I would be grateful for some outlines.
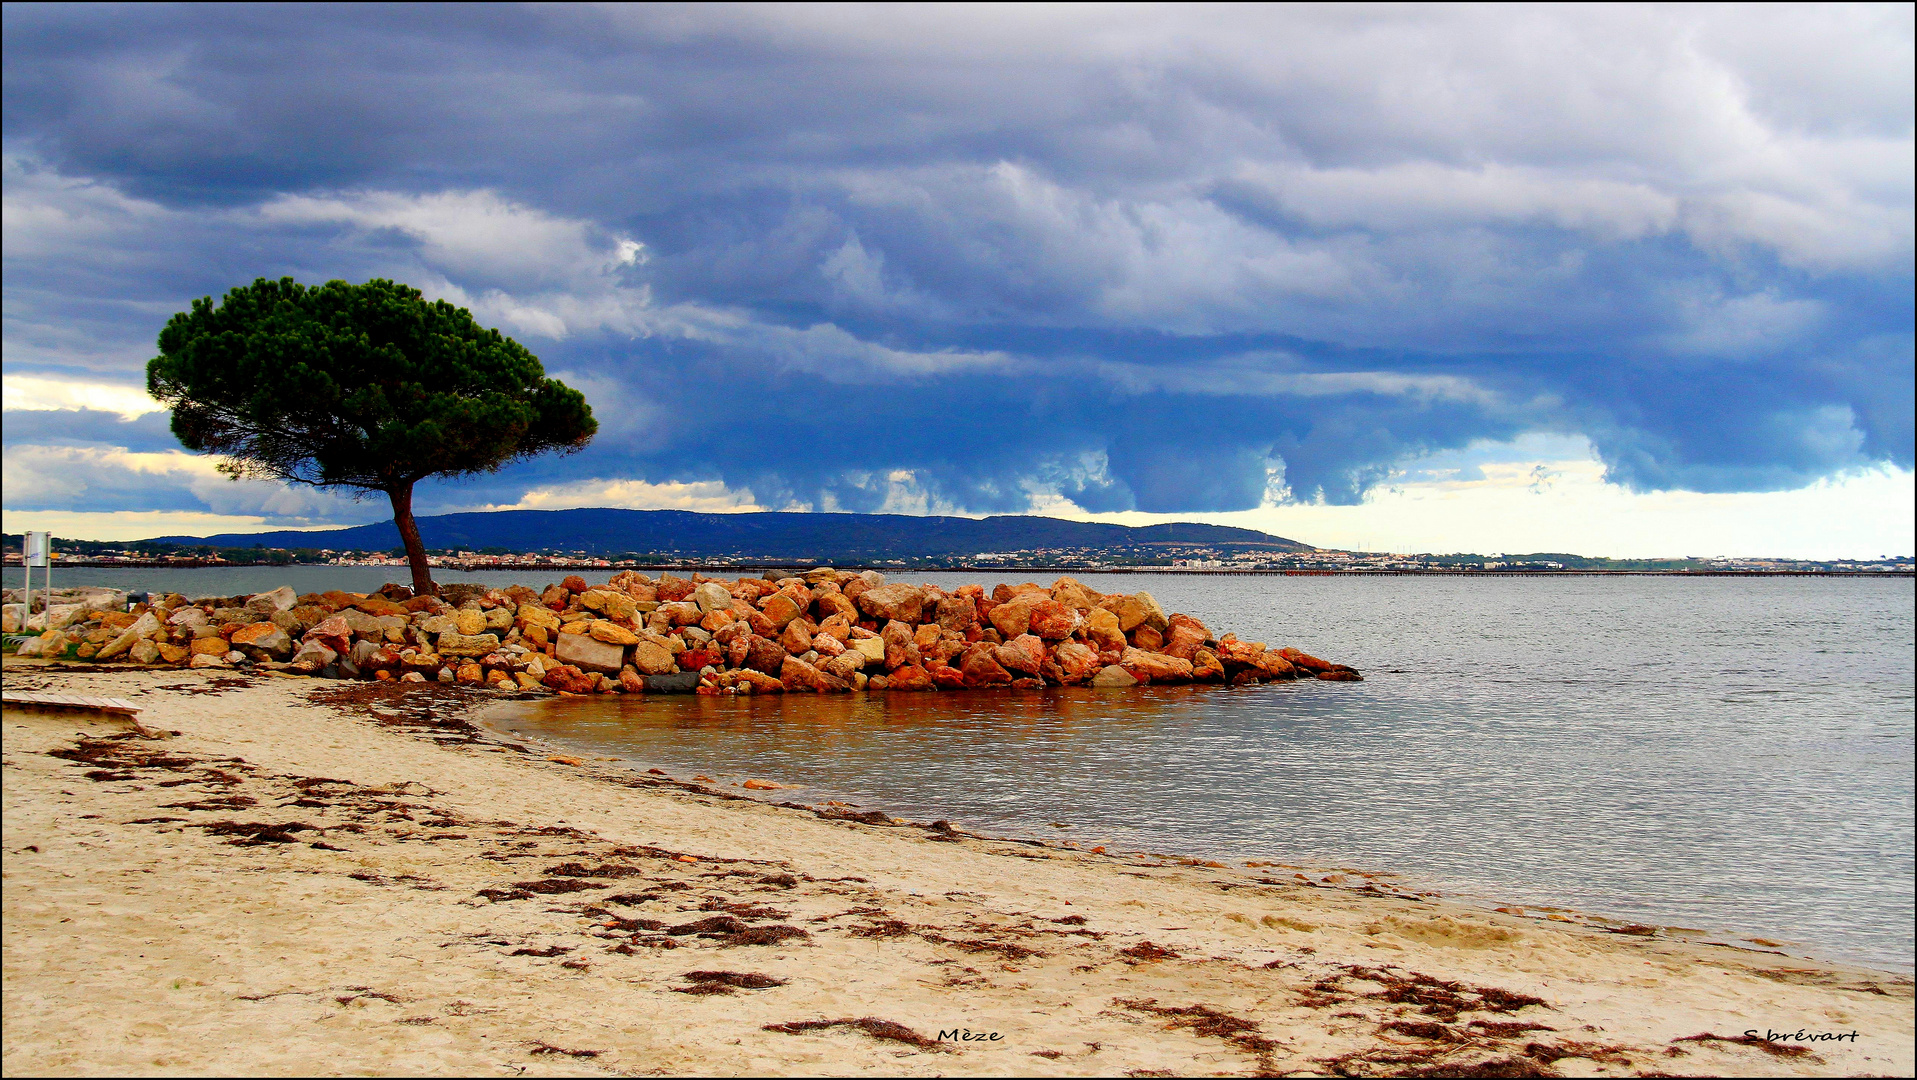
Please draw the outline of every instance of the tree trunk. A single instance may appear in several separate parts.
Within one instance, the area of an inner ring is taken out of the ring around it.
[[[408,482],[401,487],[389,489],[388,494],[393,507],[395,523],[408,556],[413,582],[412,587],[415,596],[436,595],[436,587],[432,580],[426,554],[412,511],[412,483]]]

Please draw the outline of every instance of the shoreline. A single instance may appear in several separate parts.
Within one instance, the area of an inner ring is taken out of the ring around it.
[[[75,670],[7,659],[6,683],[131,697],[169,738],[111,738],[125,729],[6,712],[5,1064],[8,1072],[376,1072],[1026,1074],[1336,1072],[1365,1076],[1498,1067],[1507,1075],[1907,1074],[1912,1068],[1912,980],[1902,975],[1478,912],[1453,904],[1304,886],[1247,871],[1125,858],[791,809],[490,737],[474,720],[497,700],[454,687],[404,695],[379,685],[161,669]],[[1855,1041],[1756,1045],[1744,1030],[1839,1031]],[[999,1040],[937,1039],[963,1029]]]
[[[1106,852],[1105,846],[1052,839],[1036,831],[1029,833],[960,829],[963,835],[983,840],[1039,846],[1060,851],[1111,858],[1140,857],[1189,866],[1202,865],[1265,876],[1275,873],[1303,880],[1312,887],[1364,894],[1369,887],[1420,902],[1436,901],[1486,915],[1513,916],[1531,921],[1575,925],[1606,933],[1623,933],[1628,926],[1645,937],[1907,976],[1917,972],[1917,963],[1907,967],[1864,958],[1820,954],[1811,943],[1792,940],[1776,941],[1758,931],[1747,936],[1728,926],[1713,929],[1644,922],[1553,902],[1523,902],[1451,889],[1446,882],[1386,868],[1234,858],[1203,852],[1127,850]],[[849,794],[793,781],[774,772],[716,773],[709,777],[695,767],[674,761],[597,757],[617,768],[697,776],[692,784],[724,785],[744,790],[711,792],[791,809],[793,793],[805,793],[812,809],[835,806],[890,813],[883,805],[841,802]],[[471,721],[494,738],[538,745],[543,751],[589,757],[603,751],[546,735],[529,734],[501,726],[509,716],[532,714],[553,699],[511,699],[494,702],[475,713]],[[926,801],[921,815],[949,816]],[[772,782],[772,788],[743,789],[746,781]],[[1191,692],[1204,692],[1218,688],[1193,686]]]

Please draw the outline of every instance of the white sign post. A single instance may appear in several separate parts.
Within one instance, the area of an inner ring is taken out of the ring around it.
[[[50,574],[50,533],[45,531],[28,531],[23,536],[23,568],[25,575],[25,595],[28,615],[32,613],[32,569],[37,566],[43,568],[43,591],[45,595],[45,604],[43,610],[50,609],[51,603]]]

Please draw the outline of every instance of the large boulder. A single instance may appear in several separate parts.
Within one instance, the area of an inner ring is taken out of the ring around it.
[[[276,589],[251,596],[245,603],[246,609],[260,615],[267,615],[273,612],[292,608],[298,600],[298,596],[291,587],[284,585]]]
[[[859,609],[875,620],[881,622],[896,620],[915,625],[920,621],[923,610],[923,593],[918,587],[901,582],[868,588],[859,594],[855,601]]]
[[[610,588],[589,589],[579,597],[581,605],[588,610],[601,614],[608,620],[629,620],[637,613],[637,606],[632,597],[624,591]]]
[[[303,641],[317,641],[336,653],[344,653],[350,648],[352,629],[342,617],[336,615],[323,620],[311,628],[303,637]]]
[[[1333,670],[1337,666],[1316,657],[1291,647],[1286,647],[1278,650],[1279,654],[1292,665],[1315,673]]]
[[[1054,599],[1066,606],[1081,612],[1088,611],[1102,598],[1100,594],[1087,588],[1071,576],[1059,577],[1054,583],[1051,594]]]
[[[189,654],[196,656],[201,655],[224,656],[226,652],[230,651],[230,646],[227,640],[217,635],[195,638],[188,646]]]
[[[1087,615],[1087,635],[1094,646],[1101,651],[1121,651],[1129,644],[1123,632],[1117,615],[1112,611],[1101,608],[1093,608]]]
[[[541,684],[558,692],[576,694],[585,694],[593,692],[597,685],[597,676],[587,673],[576,667],[563,664],[548,669],[541,678]]]
[[[408,611],[400,604],[383,596],[375,595],[355,601],[351,607],[364,613],[375,617],[396,616],[405,616]]]
[[[1082,682],[1092,677],[1101,667],[1096,651],[1084,644],[1076,641],[1068,641],[1060,644],[1054,654],[1054,661],[1059,668],[1063,677],[1061,681],[1068,683]]]
[[[1148,625],[1161,633],[1168,627],[1168,619],[1160,606],[1150,593],[1141,591],[1135,594],[1118,597],[1114,610],[1119,620],[1121,630],[1128,634],[1141,625]]]
[[[1078,611],[1055,600],[1046,598],[1031,606],[1028,622],[1028,632],[1048,641],[1060,641],[1072,636],[1080,624]]]
[[[188,606],[172,613],[167,620],[167,625],[172,628],[189,630],[194,627],[206,625],[208,620],[204,611],[197,607]]]
[[[1267,650],[1259,659],[1257,666],[1269,677],[1277,679],[1294,679],[1299,677],[1299,668],[1279,650]]]
[[[690,597],[699,607],[704,614],[729,609],[734,598],[726,587],[718,582],[710,581],[699,584],[694,590]]]
[[[744,667],[778,677],[789,654],[778,642],[754,635],[749,641]]]
[[[943,630],[950,631],[961,635],[978,624],[978,614],[976,605],[970,596],[944,596],[937,601],[935,618],[938,626]]]
[[[1042,603],[1060,607],[1043,592],[1027,592],[1016,595],[996,604],[987,616],[990,622],[1008,641],[1029,631],[1032,611]]]
[[[780,638],[780,644],[789,653],[796,656],[812,650],[812,635],[807,623],[802,619],[794,619],[785,626]]]
[[[655,586],[657,598],[661,603],[668,602],[683,601],[692,594],[696,586],[691,580],[678,577],[669,573],[664,573]]]
[[[1010,641],[993,649],[992,657],[1003,667],[1009,671],[1035,677],[1040,675],[1047,657],[1043,641],[1035,635],[1027,633],[1014,638]]]
[[[846,681],[830,674],[800,659],[788,655],[782,664],[779,674],[780,680],[787,691],[840,692],[847,691],[851,688]]]
[[[1234,636],[1227,634],[1213,651],[1224,664],[1233,667],[1261,668],[1265,647],[1263,643],[1238,641]]]
[[[640,673],[647,676],[663,675],[672,672],[675,667],[675,659],[673,653],[661,645],[648,641],[641,641],[633,648],[632,665]]]
[[[979,687],[1009,684],[1014,677],[991,655],[990,648],[969,650],[960,666],[966,687]]]
[[[859,611],[855,602],[841,591],[835,589],[828,591],[822,587],[814,599],[814,609],[821,622],[836,617],[841,617],[851,621],[858,621]]]
[[[1191,659],[1196,650],[1211,638],[1211,633],[1201,622],[1187,615],[1174,613],[1168,620],[1168,630],[1161,650],[1168,655]]]
[[[560,628],[561,622],[559,615],[543,604],[528,602],[517,605],[517,620],[522,632],[533,627],[543,627],[551,634],[556,634]]]
[[[242,627],[233,633],[231,644],[236,648],[254,648],[262,650],[276,660],[282,660],[291,655],[294,643],[285,630],[272,622],[259,622]]]
[[[698,689],[700,677],[697,672],[686,671],[682,672],[645,676],[645,690],[652,693],[675,694],[694,693]]]
[[[631,630],[614,622],[603,620],[593,620],[589,625],[588,634],[595,639],[605,643],[623,646],[639,644],[641,638]]]
[[[861,652],[847,650],[827,660],[820,666],[823,670],[837,678],[850,681],[854,673],[863,669],[866,663],[866,658]]]
[[[149,610],[142,614],[108,643],[102,646],[94,658],[100,660],[108,660],[127,652],[138,642],[149,638],[155,634],[161,632],[162,626],[159,619]]]
[[[294,668],[305,671],[316,671],[325,666],[334,663],[339,654],[318,639],[304,641],[288,662]],[[194,652],[195,661],[201,656],[212,654],[202,652],[196,648]]]
[[[1190,681],[1194,667],[1190,661],[1129,647],[1121,654],[1119,665],[1136,679],[1157,683]]]
[[[1124,668],[1117,665],[1111,665],[1104,668],[1091,678],[1090,685],[1096,688],[1125,688],[1138,685],[1139,681]]]
[[[931,675],[923,668],[917,665],[905,665],[891,672],[888,677],[887,689],[894,691],[924,691],[933,689],[935,685]]]
[[[624,665],[625,646],[600,641],[589,634],[560,634],[556,642],[554,656],[561,665],[569,665],[588,672],[596,672],[616,676]]]
[[[457,657],[475,657],[487,655],[500,647],[500,639],[495,635],[490,633],[471,635],[449,633],[440,635],[436,643],[436,649],[441,655]],[[582,635],[568,635],[573,638]]]
[[[1190,658],[1193,668],[1193,681],[1222,681],[1225,677],[1226,673],[1222,663],[1214,652],[1202,646],[1194,650]]]
[[[916,665],[922,663],[922,656],[915,642],[913,628],[902,621],[894,620],[885,624],[881,631],[880,639],[884,646],[884,662],[888,670],[907,665]]]
[[[794,620],[804,614],[807,605],[785,592],[778,592],[766,599],[761,609],[765,617],[770,621],[775,632],[781,632]]]

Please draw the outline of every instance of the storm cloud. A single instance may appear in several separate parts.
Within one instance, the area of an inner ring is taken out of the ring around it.
[[[1006,512],[1068,500],[1084,510],[1195,513],[1294,501],[1355,502],[1408,458],[1536,433],[1589,438],[1613,482],[1634,490],[1781,491],[1874,465],[1913,466],[1913,33],[1910,7],[1570,8],[171,7],[5,6],[5,370],[9,376],[135,386],[168,314],[256,277],[395,278],[460,303],[525,343],[592,401],[603,432],[585,452],[422,493],[422,508],[513,504],[530,492],[617,483],[718,486],[768,508]],[[102,472],[88,507],[142,509],[165,501],[99,446],[155,455],[164,426],[75,411],[13,411],[4,425],[10,506],[56,506],[60,491],[14,484],[82,453]],[[381,506],[257,493],[248,511],[300,520],[369,520]],[[198,480],[166,498],[211,508]]]

